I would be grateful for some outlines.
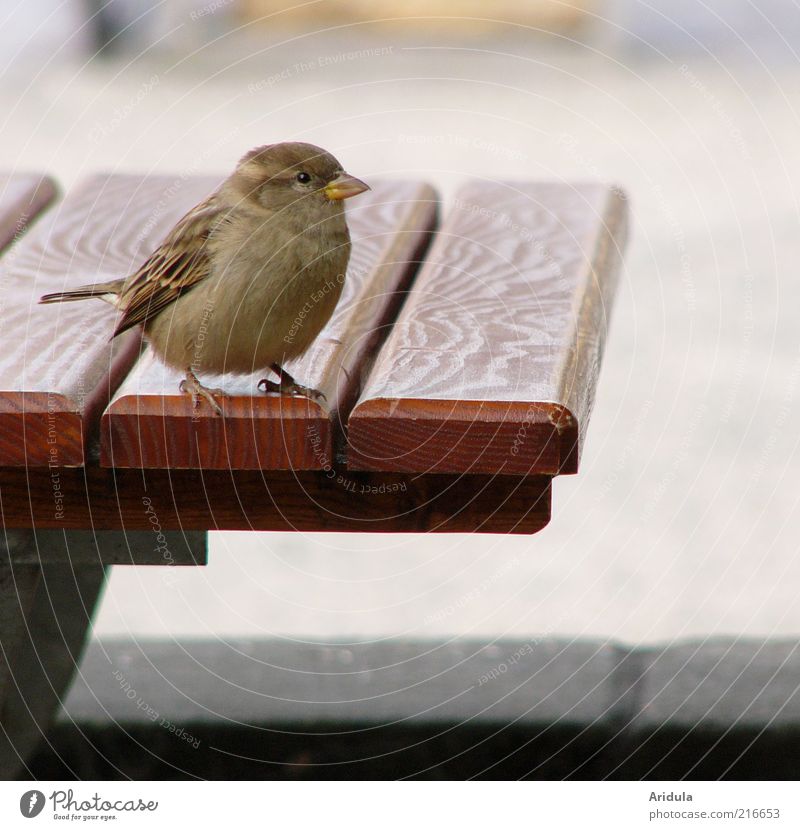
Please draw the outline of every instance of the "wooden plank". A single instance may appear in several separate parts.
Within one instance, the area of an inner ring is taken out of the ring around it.
[[[7,562],[0,562],[0,723],[2,723],[2,716],[8,691],[13,682],[13,661],[26,635],[26,618],[33,604],[40,578],[40,568],[35,565],[17,565]]]
[[[285,366],[300,383],[325,393],[325,402],[258,392],[258,383],[268,372],[239,377],[229,376],[202,378],[209,385],[223,388],[231,397],[221,401],[225,415],[221,418],[204,405],[195,411],[190,397],[178,390],[183,373],[166,367],[151,352],[142,358],[113,398],[101,421],[101,465],[117,467],[232,469],[320,469],[333,457],[334,429],[351,408],[361,384],[363,368],[381,340],[427,246],[436,216],[436,195],[432,188],[421,182],[371,182],[373,189],[346,206],[352,239],[352,252],[343,294],[331,320],[304,357]]]
[[[13,608],[22,631],[10,660],[11,679],[6,688],[0,718],[0,768],[5,779],[21,772],[55,716],[59,702],[64,698],[72,677],[77,668],[105,580],[106,568],[99,564],[75,566],[72,562],[44,562],[33,569],[39,576],[31,607],[26,611],[19,607]],[[73,541],[73,549],[81,544]]]
[[[19,238],[30,223],[55,199],[57,190],[54,181],[48,177],[32,173],[0,173],[0,252]]]
[[[127,275],[151,252],[178,218],[216,186],[219,180],[137,176],[103,175],[91,178],[74,190],[23,238],[0,263],[3,292],[2,334],[4,346],[0,360],[0,465],[80,465],[85,462],[87,442],[112,391],[138,355],[138,335],[133,332],[109,343],[117,313],[101,301],[38,306],[39,295],[99,280]]]
[[[379,355],[348,423],[348,465],[355,469],[407,472],[460,472],[551,475],[576,472],[594,396],[615,285],[625,239],[626,203],[621,192],[598,184],[495,184],[475,181],[460,190],[453,209],[436,238],[412,292]]]
[[[410,476],[392,473],[354,473],[329,465],[327,471],[134,470],[92,467],[60,469],[58,482],[63,501],[56,510],[51,469],[0,468],[0,508],[5,528],[45,528],[151,530],[153,515],[163,530],[273,530],[373,532],[452,532],[533,533],[545,527],[550,517],[550,478],[541,476],[447,475]]]
[[[164,530],[161,526],[155,509],[144,500],[142,504],[150,524],[149,530],[129,530],[123,533],[118,530],[100,530],[26,529],[15,529],[5,526],[3,536],[0,540],[0,565],[12,561],[15,565],[49,563],[73,566],[118,565],[194,566],[207,564],[207,534],[201,530]]]

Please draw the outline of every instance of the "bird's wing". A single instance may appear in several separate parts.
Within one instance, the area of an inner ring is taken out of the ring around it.
[[[185,292],[208,276],[211,266],[207,243],[212,232],[225,217],[225,212],[213,195],[190,211],[179,221],[166,238],[138,270],[127,279],[118,304],[123,313],[114,332],[115,336],[139,324],[151,319]]]

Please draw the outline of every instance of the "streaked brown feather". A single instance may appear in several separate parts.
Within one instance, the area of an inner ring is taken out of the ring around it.
[[[176,300],[180,295],[193,287],[210,274],[210,259],[207,248],[207,242],[213,231],[226,216],[226,210],[219,206],[215,193],[199,204],[185,215],[176,225],[164,241],[126,282],[118,305],[124,310],[113,335],[117,335],[153,317]]]

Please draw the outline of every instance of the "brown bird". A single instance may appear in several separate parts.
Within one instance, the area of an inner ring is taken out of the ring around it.
[[[223,412],[216,398],[226,396],[223,390],[205,388],[196,377],[202,373],[243,373],[272,369],[281,380],[277,383],[266,379],[257,384],[266,391],[322,397],[321,393],[300,385],[283,369],[283,362],[304,353],[330,318],[341,294],[351,249],[342,201],[370,189],[365,183],[345,173],[337,160],[323,149],[307,143],[291,142],[256,147],[241,159],[232,175],[210,196],[187,213],[137,271],[126,278],[99,283],[41,297],[40,304],[96,297],[109,302],[122,312],[113,337],[141,323],[149,344],[164,362],[187,373],[179,388],[192,395],[195,407],[202,396],[219,415]]]

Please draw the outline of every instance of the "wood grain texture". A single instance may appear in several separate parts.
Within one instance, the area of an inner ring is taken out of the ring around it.
[[[113,390],[137,356],[139,335],[133,331],[109,343],[117,313],[109,306],[97,300],[41,306],[36,304],[40,295],[129,274],[157,245],[165,233],[185,211],[209,193],[220,180],[112,175],[96,175],[75,189],[0,260],[2,307],[0,326],[4,347],[0,356],[0,465],[83,465],[88,441]]]
[[[242,376],[202,377],[206,385],[223,388],[231,397],[222,400],[224,417],[217,416],[205,404],[194,411],[190,397],[178,390],[183,374],[167,367],[150,352],[144,355],[113,398],[101,421],[101,465],[119,467],[230,469],[321,469],[333,458],[336,429],[346,417],[361,386],[362,373],[396,313],[402,292],[406,289],[427,246],[436,216],[436,194],[429,186],[418,182],[371,182],[373,189],[346,206],[352,241],[352,251],[343,293],[332,318],[305,356],[285,365],[298,382],[325,393],[326,401],[261,393],[256,386],[268,372]]]
[[[48,177],[32,173],[0,173],[0,252],[20,237],[30,223],[55,199],[57,190],[54,181]]]
[[[541,476],[445,475],[413,476],[391,473],[353,473],[332,466],[328,471],[301,471],[143,470],[90,467],[59,470],[63,504],[57,512],[54,507],[52,472],[47,469],[0,468],[0,508],[5,528],[53,528],[152,531],[154,515],[161,530],[273,530],[373,532],[443,532],[534,533],[546,525],[550,517],[550,478]]]
[[[408,472],[457,472],[552,475],[576,472],[594,397],[611,306],[626,235],[626,201],[619,191],[597,184],[499,184],[474,181],[461,189],[415,282],[413,290],[380,353],[348,423],[348,464],[354,469]]]

